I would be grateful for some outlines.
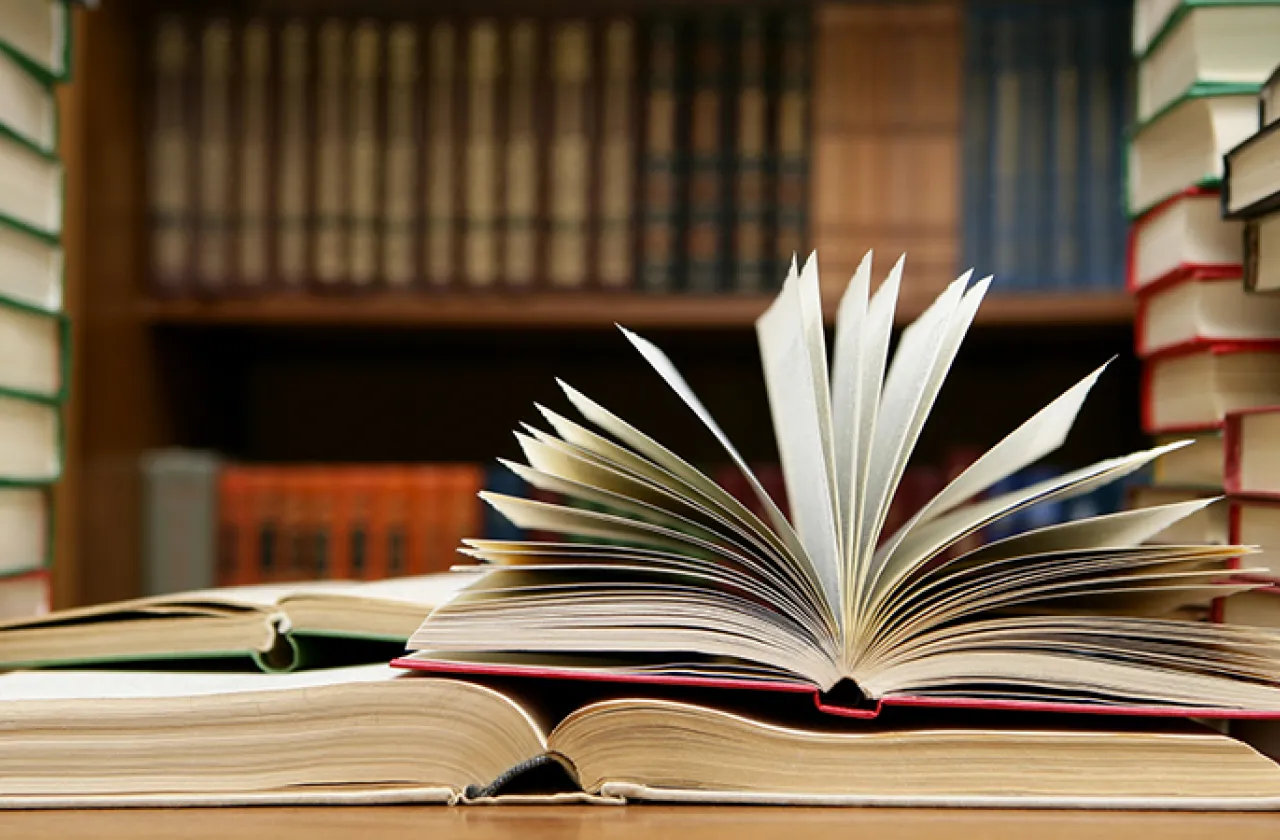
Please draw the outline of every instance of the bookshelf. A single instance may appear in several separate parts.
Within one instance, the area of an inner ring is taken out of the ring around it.
[[[619,292],[264,295],[210,299],[156,299],[149,290],[144,23],[159,10],[185,7],[176,0],[102,0],[93,10],[76,9],[76,78],[65,94],[63,144],[68,153],[68,298],[76,328],[74,393],[68,409],[68,459],[61,526],[75,537],[59,541],[54,587],[59,606],[137,595],[141,533],[139,455],[149,448],[172,445],[213,448],[247,460],[484,460],[512,453],[511,429],[532,418],[533,401],[555,401],[558,375],[627,416],[645,417],[645,429],[677,450],[702,458],[714,450],[685,414],[647,404],[661,389],[611,328],[616,321],[641,330],[665,346],[748,457],[770,457],[772,439],[751,325],[769,301],[765,295],[665,295]],[[878,275],[901,250],[908,253],[907,275],[923,283],[905,288],[899,320],[912,318],[954,274],[960,251],[959,65],[962,28],[959,2],[926,2],[923,20],[898,5],[882,16],[847,3],[816,4],[809,212],[811,238],[829,283],[847,278],[868,243],[876,248]],[[952,435],[988,446],[1072,382],[1112,356],[1117,358],[1063,454],[1070,464],[1127,451],[1138,441],[1137,365],[1131,361],[1133,303],[1118,290],[1008,295],[990,297],[920,448],[937,450]],[[908,78],[887,84],[892,38],[906,38],[918,58]],[[920,197],[879,208],[839,184],[865,184],[870,193]],[[865,96],[886,86],[905,96],[927,92],[920,110]],[[847,38],[882,44],[872,55],[851,56]],[[851,73],[869,80],[863,89],[837,83]]]

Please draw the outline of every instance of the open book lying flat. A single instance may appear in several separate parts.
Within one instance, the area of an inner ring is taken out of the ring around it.
[[[1117,457],[1014,491],[993,495],[983,491],[1060,447],[1104,364],[1013,431],[935,496],[894,534],[882,534],[891,500],[942,384],[989,285],[964,274],[903,332],[890,364],[889,343],[903,263],[897,263],[873,296],[868,254],[839,303],[830,367],[824,339],[816,256],[790,273],[780,294],[756,325],[771,414],[793,521],[786,519],[668,358],[651,342],[623,328],[625,337],[722,446],[755,492],[765,516],[758,516],[688,462],[566,383],[562,390],[589,427],[539,405],[551,432],[527,424],[517,436],[528,463],[507,465],[534,486],[567,496],[565,506],[486,493],[486,500],[518,526],[575,536],[558,542],[468,540],[465,553],[486,563],[484,577],[425,620],[397,665],[438,672],[512,674],[735,686],[810,692],[835,712],[867,716],[890,704],[1005,705],[1151,714],[1272,715],[1280,713],[1280,635],[1269,630],[1194,622],[1186,616],[1252,585],[1232,578],[1231,560],[1250,552],[1241,546],[1147,545],[1143,541],[1208,503],[1200,500],[1090,518],[1021,533],[955,557],[947,549],[986,525],[1034,504],[1070,498],[1132,473],[1182,443]]]
[[[89,671],[27,671],[0,676],[0,807],[101,807],[256,804],[442,802],[523,800],[664,801],[972,806],[1274,809],[1280,806],[1280,767],[1239,741],[1184,721],[1133,721],[1121,728],[1096,715],[1081,725],[1060,728],[1061,716],[988,714],[953,725],[901,711],[898,721],[847,721],[816,713],[769,716],[657,697],[592,699],[559,712],[473,682],[414,675],[382,665],[280,674]]]
[[[237,661],[267,670],[287,671],[310,664],[384,661],[402,651],[404,642],[432,610],[478,577],[478,573],[461,568],[450,572],[369,582],[333,581],[239,586],[170,594],[72,609],[0,623],[0,669],[166,660],[209,667],[211,659]]]

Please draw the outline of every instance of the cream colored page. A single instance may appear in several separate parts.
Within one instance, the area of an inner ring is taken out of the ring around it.
[[[346,683],[385,681],[416,678],[384,663],[340,668],[306,670],[283,674],[109,670],[94,671],[74,670],[42,670],[16,671],[0,676],[0,701],[170,698],[265,691],[310,689]]]
[[[836,530],[835,550],[837,571],[841,571],[840,552],[843,530],[835,464],[829,362],[827,356],[817,258],[815,251],[801,270],[799,281],[799,297],[804,341],[817,409],[816,414],[830,499],[831,514]]]
[[[838,591],[828,587],[818,564],[808,553],[797,534],[744,460],[665,354],[649,341],[625,329],[620,328],[628,339],[714,435],[746,479],[762,505],[776,534],[787,548],[789,557],[797,569],[819,584],[831,614],[835,617],[839,612]]]
[[[1120,458],[1106,460],[1082,469],[960,508],[929,522],[905,535],[895,546],[885,543],[880,572],[869,595],[873,600],[882,598],[908,573],[939,550],[966,533],[1007,513],[1027,505],[1081,494],[1133,472],[1165,453],[1184,444],[1175,443]]]
[[[861,475],[858,464],[859,448],[859,428],[858,421],[863,381],[862,366],[870,361],[860,350],[868,314],[871,256],[869,251],[859,265],[842,297],[837,310],[835,340],[832,362],[831,383],[834,470],[836,476],[837,500],[844,520],[842,530],[846,545],[851,541],[851,526],[856,527],[855,517],[848,514],[855,500],[855,476]],[[846,546],[844,550],[846,559],[849,554]]]
[[[793,520],[801,543],[810,559],[832,611],[840,615],[842,565],[830,449],[830,420],[823,422],[822,413],[829,412],[828,401],[819,394],[827,388],[825,371],[818,372],[813,362],[816,355],[808,320],[806,298],[817,296],[816,278],[807,269],[804,275],[789,274],[777,299],[755,323],[771,415]]]
[[[921,521],[937,516],[966,501],[1006,477],[1056,450],[1064,441],[1089,393],[1107,366],[1103,365],[1067,391],[1007,436],[975,462],[928,503],[919,516]]]
[[[965,555],[963,560],[988,562],[1017,557],[1030,557],[1041,554],[1084,549],[1133,546],[1141,543],[1180,520],[1213,503],[1216,499],[1208,498],[1124,511],[1118,513],[1071,521],[1015,535],[984,546]]]

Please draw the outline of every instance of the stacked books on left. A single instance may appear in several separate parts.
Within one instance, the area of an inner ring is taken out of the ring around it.
[[[62,472],[62,405],[67,392],[69,371],[68,324],[63,307],[63,258],[60,244],[63,215],[63,170],[58,155],[58,110],[54,87],[68,77],[70,60],[70,12],[62,0],[27,0],[0,4],[0,620],[46,612],[50,605],[49,563],[53,553],[53,487]]]

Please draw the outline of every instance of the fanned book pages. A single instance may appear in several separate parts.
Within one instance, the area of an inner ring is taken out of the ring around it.
[[[1062,444],[1104,364],[1006,436],[891,534],[883,534],[891,498],[990,280],[957,279],[903,332],[890,361],[890,339],[904,262],[900,259],[873,295],[871,254],[866,255],[838,306],[832,358],[827,360],[816,257],[791,270],[779,295],[755,325],[792,520],[786,518],[665,354],[646,339],[622,327],[625,337],[741,470],[765,513],[758,516],[688,462],[567,383],[560,386],[585,424],[539,405],[550,431],[529,425],[516,434],[528,463],[507,465],[534,486],[563,495],[566,505],[484,493],[485,500],[520,527],[565,535],[549,541],[468,540],[464,552],[486,564],[483,576],[425,620],[397,665],[432,671],[745,687],[814,693],[818,705],[836,713],[870,717],[887,705],[995,706],[1117,712],[1240,716],[1280,714],[1280,635],[1268,630],[1195,621],[1213,601],[1255,586],[1233,576],[1250,572],[1246,546],[1144,544],[1147,539],[1209,503],[1197,500],[1111,514],[1025,531],[956,556],[947,550],[981,528],[1032,505],[1067,499],[1122,478],[1185,444],[1181,441],[1105,461],[1010,492],[984,494],[1002,479],[1050,454]]]

